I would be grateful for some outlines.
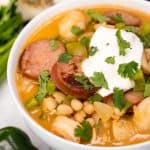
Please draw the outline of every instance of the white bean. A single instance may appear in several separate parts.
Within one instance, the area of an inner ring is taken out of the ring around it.
[[[66,104],[60,104],[57,108],[57,114],[60,115],[71,115],[73,112],[72,108],[68,105]]]
[[[93,104],[89,103],[85,103],[84,108],[83,106],[83,111],[88,114],[90,115],[91,114],[94,112],[94,108]]]
[[[76,99],[72,99],[71,103],[71,107],[72,107],[74,111],[78,111],[82,109],[83,105],[80,101],[81,100]]]
[[[42,105],[42,108],[44,112],[48,112],[51,111],[56,108],[57,104],[55,100],[53,99],[55,98],[49,97],[48,98],[44,98]]]
[[[86,113],[85,112],[81,110],[82,111],[77,112],[74,116],[74,119],[80,123],[82,123],[83,122],[85,117],[86,117]]]
[[[54,92],[52,96],[53,96],[58,104],[62,103],[64,101],[65,97],[66,96],[62,93],[58,91],[57,91],[55,92]]]

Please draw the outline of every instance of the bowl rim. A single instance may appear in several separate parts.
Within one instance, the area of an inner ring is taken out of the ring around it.
[[[150,141],[146,141],[141,143],[134,144],[121,146],[107,146],[109,147],[103,146],[95,146],[85,145],[73,142],[60,137],[45,129],[40,125],[33,119],[32,118],[25,109],[23,105],[19,99],[16,88],[15,79],[16,66],[17,66],[19,55],[20,57],[21,49],[17,50],[17,54],[16,51],[17,47],[19,47],[21,41],[25,41],[29,36],[25,37],[26,34],[29,33],[33,33],[32,30],[36,24],[37,23],[41,21],[44,16],[49,13],[57,10],[60,8],[62,8],[60,12],[50,16],[49,19],[53,17],[62,12],[65,12],[66,10],[70,10],[69,5],[74,4],[72,3],[77,3],[77,0],[70,0],[69,2],[63,2],[45,10],[40,14],[33,19],[26,25],[18,36],[11,50],[8,62],[7,73],[7,78],[9,89],[13,99],[19,110],[26,120],[28,121],[41,132],[51,138],[55,138],[57,141],[61,143],[61,142],[67,145],[71,145],[77,148],[81,148],[85,149],[88,148],[92,150],[98,150],[102,149],[109,150],[126,149],[131,148],[136,148],[140,146],[146,146],[150,144]],[[139,0],[132,0],[132,2],[136,3],[139,5],[143,5],[148,7],[149,9],[150,7],[150,2]],[[121,4],[121,2],[125,3],[131,1],[129,0],[104,0],[109,3],[113,1],[114,4],[120,2]],[[98,3],[98,0],[89,0],[87,1],[85,0],[86,2],[85,6],[88,6],[89,4]],[[84,0],[78,0],[80,2],[84,2]],[[130,8],[136,10],[136,8],[132,7]],[[46,21],[45,17],[43,20],[45,20],[42,22],[46,22]],[[150,9],[146,12],[150,13]],[[76,8],[83,7],[81,6],[80,6]],[[40,23],[37,28],[41,25]],[[143,10],[144,12],[144,7]],[[64,6],[64,10],[63,8]]]

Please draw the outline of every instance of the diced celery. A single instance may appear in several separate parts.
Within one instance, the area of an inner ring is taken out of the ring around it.
[[[145,81],[143,72],[140,70],[134,75],[133,79],[135,83],[134,90],[137,91],[144,91],[145,87]]]
[[[144,23],[141,27],[141,33],[142,35],[146,35],[146,34],[150,33],[150,22],[146,22],[148,23]]]
[[[87,57],[88,55],[86,48],[86,47],[81,44],[82,43],[76,42],[73,42],[66,44],[67,52],[72,55],[77,56]]]
[[[31,98],[25,105],[25,106],[27,109],[31,109],[37,106],[38,106],[39,103],[38,102],[35,98]]]
[[[47,91],[49,95],[53,94],[54,93],[56,88],[55,85],[52,80],[49,80],[47,84]]]

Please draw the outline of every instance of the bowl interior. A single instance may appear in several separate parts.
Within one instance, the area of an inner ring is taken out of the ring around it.
[[[15,80],[15,74],[18,62],[21,52],[22,47],[28,38],[34,31],[35,30],[45,22],[51,18],[62,12],[76,8],[88,7],[92,7],[100,5],[113,5],[117,7],[120,6],[126,7],[143,11],[149,14],[150,14],[150,3],[147,2],[142,0],[100,0],[102,1],[94,0],[71,0],[64,3],[61,3],[51,8],[49,8],[36,17],[23,29],[12,48],[9,59],[8,63],[8,67],[7,74],[9,87],[14,100],[16,104],[20,111],[28,122],[34,127],[38,130],[38,132],[42,133],[41,136],[45,136],[56,139],[58,142],[67,144],[68,145],[74,146],[77,148],[87,149],[88,148],[95,150],[98,149],[102,149],[99,147],[92,147],[74,143],[65,140],[50,133],[44,129],[34,121],[33,121],[24,108],[20,100],[19,101],[19,96],[17,92]],[[145,145],[149,143],[150,142],[146,142],[144,143],[127,146],[122,146],[128,148],[133,148],[138,146],[139,145]],[[119,149],[119,147],[115,147],[115,148],[110,147],[111,150],[114,149],[114,150]],[[104,149],[110,149],[108,148],[101,148]]]

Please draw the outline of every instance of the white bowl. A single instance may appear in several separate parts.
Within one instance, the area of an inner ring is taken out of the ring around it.
[[[75,143],[66,140],[57,136],[52,133],[49,132],[43,128],[32,119],[28,114],[22,104],[19,98],[17,91],[15,79],[15,74],[18,61],[21,51],[22,46],[34,30],[47,20],[56,15],[67,10],[87,6],[97,6],[103,4],[108,4],[124,6],[130,8],[132,8],[143,11],[150,14],[150,3],[143,0],[70,0],[63,3],[61,3],[57,5],[46,10],[36,17],[23,29],[12,48],[9,59],[8,63],[8,67],[7,74],[9,87],[15,103],[18,108],[19,108],[20,112],[23,116],[31,130],[39,137],[45,141],[49,146],[54,148],[58,150],[142,150],[149,150],[150,148],[150,142],[146,142],[138,144],[131,145],[118,147],[100,147],[88,146]]]

